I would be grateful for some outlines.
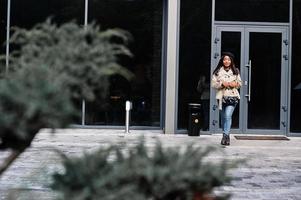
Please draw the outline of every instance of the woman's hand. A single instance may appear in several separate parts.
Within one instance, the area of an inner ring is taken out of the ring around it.
[[[230,86],[229,82],[227,82],[223,81],[222,84],[224,87],[229,87]]]
[[[237,82],[235,81],[233,81],[229,83],[229,86],[233,88],[237,87]]]
[[[237,87],[237,82],[235,81],[231,81],[233,82],[222,82],[222,85],[227,88],[228,87],[234,88]]]

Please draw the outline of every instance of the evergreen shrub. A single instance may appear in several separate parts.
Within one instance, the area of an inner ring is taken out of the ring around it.
[[[225,160],[216,163],[206,161],[207,156],[214,150],[213,146],[203,149],[194,145],[188,145],[184,149],[174,148],[164,148],[160,142],[157,143],[154,149],[147,148],[144,141],[142,139],[139,144],[128,148],[112,145],[107,148],[102,148],[97,152],[86,154],[82,157],[78,158],[69,158],[64,155],[64,172],[54,174],[52,188],[60,193],[63,200],[94,200],[98,199],[111,200],[115,200],[119,199],[126,200],[188,200],[215,199],[227,199],[229,195],[211,197],[214,188],[221,186],[230,182],[231,178],[226,172],[237,165],[237,160],[231,163]]]

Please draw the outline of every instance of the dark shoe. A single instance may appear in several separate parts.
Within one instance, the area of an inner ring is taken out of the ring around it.
[[[228,145],[229,147],[230,143],[230,136],[228,135],[226,135],[226,138],[225,145]]]
[[[223,134],[222,140],[221,141],[221,145],[226,145],[226,136],[227,138],[226,134]]]

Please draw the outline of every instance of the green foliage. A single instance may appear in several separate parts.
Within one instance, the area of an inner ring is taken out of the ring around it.
[[[119,74],[130,80],[132,76],[131,72],[127,70],[118,64],[118,59],[123,56],[132,57],[131,53],[126,47],[131,38],[130,34],[122,30],[116,29],[110,29],[102,32],[99,27],[93,24],[89,25],[85,28],[74,23],[68,23],[58,26],[47,20],[45,23],[39,24],[29,30],[14,28],[14,33],[10,41],[12,45],[20,47],[18,51],[15,51],[12,55],[10,67],[14,70],[13,71],[30,66],[45,66],[50,68],[56,73],[54,77],[64,79],[66,87],[70,88],[74,99],[94,100],[96,90],[100,93],[103,98],[106,94],[109,83],[108,76],[114,74]]]
[[[109,85],[108,77],[113,74],[119,74],[130,80],[132,75],[130,72],[118,64],[118,59],[125,56],[132,56],[130,52],[126,47],[131,37],[127,32],[116,29],[101,31],[99,27],[92,24],[84,28],[74,23],[68,23],[58,26],[48,20],[44,23],[38,24],[30,30],[15,28],[10,41],[11,45],[16,50],[11,54],[10,61],[10,69],[8,75],[0,83],[0,149],[4,149],[11,148],[20,152],[29,146],[34,137],[41,128],[61,128],[65,127],[69,124],[76,114],[74,102],[84,99],[87,100],[93,100],[98,92],[97,97],[105,96]]]
[[[111,146],[107,149],[103,149],[91,154],[86,154],[81,158],[68,158],[64,156],[64,174],[55,173],[52,188],[62,193],[62,199],[69,200],[99,199],[110,200],[116,199],[131,200],[141,200],[145,199],[164,200],[180,200],[193,199],[194,194],[210,194],[214,188],[230,182],[231,178],[227,174],[227,170],[235,166],[225,161],[213,164],[204,160],[213,149],[213,148],[202,149],[191,145],[181,151],[177,148],[165,148],[158,142],[156,146],[152,152],[149,151],[142,140],[139,144],[124,151],[119,146]],[[227,195],[219,198],[227,199]]]
[[[76,113],[72,105],[69,91],[62,87],[62,81],[59,79],[54,79],[53,75],[48,68],[41,66],[31,67],[29,71],[27,68],[20,69],[14,73],[12,75],[0,80],[0,136],[1,140],[0,147],[2,149],[10,148],[22,151],[29,146],[36,133],[42,128],[50,128],[63,127],[67,126],[71,119]]]

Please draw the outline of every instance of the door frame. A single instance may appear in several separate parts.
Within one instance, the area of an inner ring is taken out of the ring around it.
[[[289,74],[289,39],[289,26],[286,24],[268,25],[263,23],[258,25],[248,24],[234,24],[215,24],[213,28],[211,59],[211,74],[219,61],[221,50],[221,35],[222,31],[227,32],[241,32],[241,63],[237,63],[241,66],[241,75],[243,85],[240,90],[241,96],[241,100],[238,106],[240,111],[239,118],[239,129],[232,129],[231,132],[241,134],[249,134],[282,135],[287,135],[288,117],[288,94],[289,80],[288,82]],[[246,81],[248,78],[248,71],[244,69],[249,60],[249,41],[250,33],[282,33],[282,47],[281,70],[280,109],[280,126],[279,130],[267,129],[247,129],[248,118],[248,105],[245,95],[247,94],[248,84]],[[221,133],[221,130],[218,125],[219,123],[219,112],[216,105],[215,90],[211,87],[210,114],[210,131],[213,133]]]

